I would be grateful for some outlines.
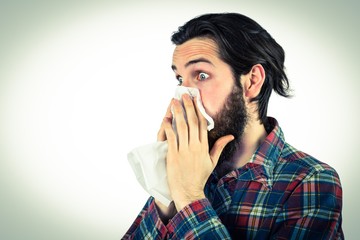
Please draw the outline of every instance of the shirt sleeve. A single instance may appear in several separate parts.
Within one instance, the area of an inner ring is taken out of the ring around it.
[[[225,226],[222,224],[215,211],[212,207],[208,199],[201,199],[190,204],[176,214],[169,222],[167,226],[169,239],[217,239],[221,240],[226,239],[231,239],[231,238]]]
[[[307,176],[291,194],[276,221],[274,230],[276,239],[345,239],[341,227],[342,219],[341,215],[342,205],[342,190],[339,177],[334,169],[327,169]]]
[[[168,233],[166,226],[164,225],[159,216],[156,208],[154,198],[150,197],[141,211],[129,229],[126,233],[122,238],[122,240],[135,239],[165,239]]]
[[[190,204],[176,214],[165,227],[159,216],[156,208],[154,198],[150,197],[146,204],[122,239],[170,239],[217,239],[222,240],[231,239],[225,226],[222,224],[215,211],[212,207],[208,199],[201,199]]]

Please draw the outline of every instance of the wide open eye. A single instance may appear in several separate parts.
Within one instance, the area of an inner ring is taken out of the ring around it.
[[[178,81],[178,86],[181,86],[183,83],[183,78],[181,76],[177,76],[176,78]]]
[[[203,81],[209,78],[209,75],[207,73],[201,72],[198,74],[197,80],[202,81]]]

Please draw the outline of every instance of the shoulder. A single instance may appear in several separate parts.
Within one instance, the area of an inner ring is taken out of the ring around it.
[[[278,224],[285,226],[279,236],[284,235],[284,239],[299,236],[300,232],[309,239],[332,239],[336,236],[342,236],[342,231],[341,227],[342,221],[342,189],[339,177],[335,169],[310,155],[298,150],[287,144],[285,144],[282,152],[274,170],[275,181],[273,187],[273,192],[281,196],[281,212],[276,220]]]
[[[286,142],[285,145],[281,153],[280,157],[274,170],[274,174],[286,174],[291,176],[293,182],[294,180],[303,181],[318,181],[331,183],[336,185],[341,186],[339,176],[335,169],[326,163],[317,159],[312,156],[308,154],[298,150]]]

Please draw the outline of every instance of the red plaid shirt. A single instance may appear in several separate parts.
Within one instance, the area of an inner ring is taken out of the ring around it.
[[[177,213],[166,226],[161,221],[155,206],[154,200],[151,196],[128,231],[122,239],[262,239],[343,239],[342,225],[342,190],[338,174],[333,168],[294,148],[286,143],[282,132],[275,119],[269,118],[273,129],[246,165],[231,172],[219,179],[213,173],[209,178],[204,190],[207,198],[192,203]]]

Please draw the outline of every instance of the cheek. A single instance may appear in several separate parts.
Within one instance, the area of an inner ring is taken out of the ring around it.
[[[230,95],[233,89],[234,85],[230,72],[227,75],[224,69],[224,76],[220,78],[219,76],[214,78],[209,81],[205,81],[202,85],[198,85],[199,90],[201,95],[204,107],[206,111],[210,116],[214,118],[223,108],[227,99]]]
[[[203,91],[201,92],[202,100],[203,104],[206,111],[213,119],[219,111],[223,108],[225,101],[227,97],[227,94],[222,93],[221,95],[220,93],[213,91],[209,92]]]

